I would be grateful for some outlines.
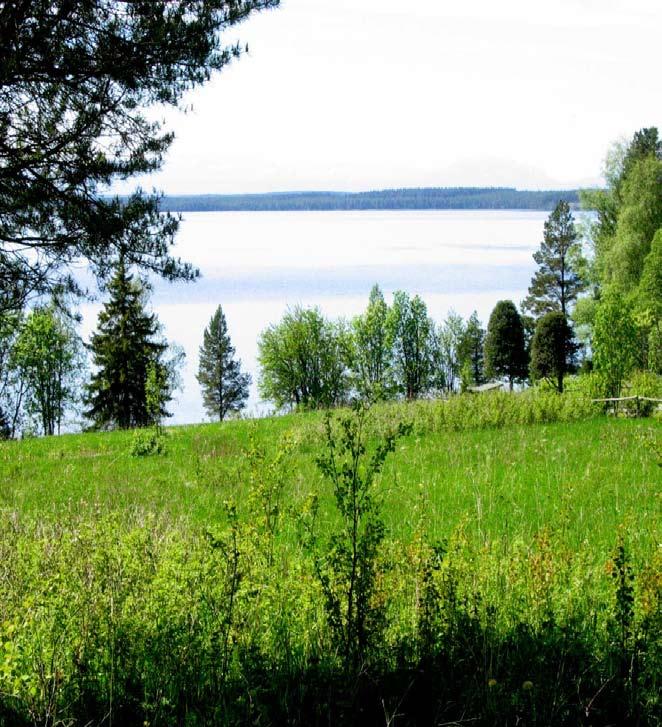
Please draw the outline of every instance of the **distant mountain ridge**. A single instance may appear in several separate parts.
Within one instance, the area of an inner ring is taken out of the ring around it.
[[[449,188],[414,188],[392,189],[354,193],[342,192],[290,192],[247,194],[168,195],[161,200],[162,211],[182,212],[199,211],[315,211],[338,210],[420,210],[431,209],[446,210],[457,209],[486,210],[491,209],[552,210],[560,199],[565,199],[573,208],[579,205],[579,190],[554,190],[534,191],[503,187],[480,188],[476,187],[453,187]]]

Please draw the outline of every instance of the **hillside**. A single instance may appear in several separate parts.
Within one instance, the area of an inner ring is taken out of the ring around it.
[[[587,714],[594,725],[627,724],[634,708],[649,725],[659,716],[660,515],[660,421],[606,418],[578,397],[505,393],[434,402],[379,406],[366,415],[336,411],[328,428],[321,413],[167,429],[160,454],[135,456],[150,432],[108,432],[0,443],[0,724],[145,724],[162,725],[313,724],[379,725],[396,708],[403,724],[578,724],[577,716]],[[627,675],[636,652],[636,686]],[[404,426],[393,441],[387,433]]]

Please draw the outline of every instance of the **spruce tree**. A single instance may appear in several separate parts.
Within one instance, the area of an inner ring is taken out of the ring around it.
[[[485,342],[485,367],[487,375],[491,377],[503,376],[507,377],[512,391],[514,381],[526,379],[528,363],[525,345],[524,331],[520,315],[512,301],[507,300],[498,302],[492,312],[489,320]]]
[[[87,388],[85,415],[93,421],[95,427],[111,427],[128,428],[148,425],[169,414],[164,408],[171,395],[170,374],[163,358],[168,346],[159,336],[160,326],[156,315],[145,311],[146,286],[139,280],[131,276],[126,267],[123,257],[120,257],[115,273],[108,285],[109,299],[99,315],[97,331],[93,334],[89,346],[96,369]],[[157,369],[160,373],[161,401],[157,411],[147,403],[146,386],[150,369]]]
[[[563,384],[565,376],[575,370],[575,358],[578,348],[573,336],[573,332],[565,316],[560,311],[546,313],[538,320],[532,342],[530,367],[532,379],[546,379],[552,383],[559,393],[563,393]]]
[[[250,375],[241,372],[241,361],[234,358],[235,350],[231,343],[224,314],[220,305],[219,305],[203,335],[203,343],[200,349],[199,367],[197,377],[202,389],[204,406],[209,416],[222,421],[228,413],[239,411],[245,407],[251,381]]]
[[[522,302],[522,308],[531,312],[537,317],[551,311],[561,311],[565,317],[569,314],[569,307],[585,286],[580,276],[572,268],[572,257],[577,251],[577,235],[568,202],[560,200],[544,225],[544,234],[540,249],[532,256],[539,267],[532,279],[527,298]]]
[[[460,366],[462,370],[467,370],[470,376],[470,381],[475,385],[481,385],[484,381],[484,351],[485,331],[482,327],[476,311],[474,311],[468,321],[460,342],[458,353],[460,361]]]

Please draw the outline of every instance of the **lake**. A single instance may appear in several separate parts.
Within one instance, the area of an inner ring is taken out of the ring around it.
[[[198,266],[203,277],[194,284],[156,282],[151,304],[163,325],[166,338],[183,346],[188,360],[182,373],[183,387],[169,407],[174,415],[168,422],[178,424],[199,422],[206,419],[195,374],[203,332],[218,304],[223,305],[232,341],[245,368],[254,378],[247,412],[256,416],[270,409],[257,395],[257,339],[263,328],[279,320],[289,305],[318,306],[327,317],[352,316],[364,310],[372,284],[379,283],[389,302],[392,292],[399,289],[422,296],[434,321],[442,322],[451,307],[465,318],[475,309],[485,325],[496,300],[510,298],[518,304],[525,295],[535,264],[531,256],[540,243],[547,212],[517,211],[446,211],[235,212],[197,212],[184,215],[174,253]],[[99,304],[83,305],[83,335],[87,337],[96,324]]]

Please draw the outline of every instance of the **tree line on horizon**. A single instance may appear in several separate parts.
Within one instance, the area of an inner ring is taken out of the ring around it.
[[[525,210],[552,210],[559,199],[563,198],[576,208],[579,204],[579,190],[521,190],[505,187],[440,187],[436,188],[413,188],[391,189],[352,193],[346,192],[292,192],[253,194],[237,194],[165,195],[160,202],[160,209],[166,212],[219,211],[309,211],[354,210],[451,210],[455,209],[482,210],[518,209]]]

